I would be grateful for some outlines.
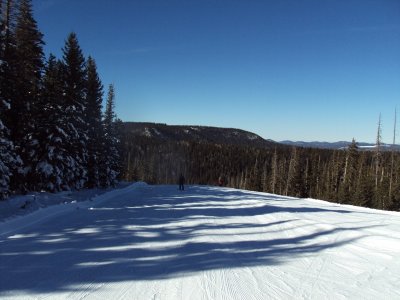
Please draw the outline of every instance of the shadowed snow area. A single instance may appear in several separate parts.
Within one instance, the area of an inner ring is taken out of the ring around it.
[[[33,222],[29,215],[11,221],[14,229],[10,229],[10,222],[0,224],[0,299],[65,299],[334,299],[400,299],[400,214],[340,205],[309,199],[299,199],[233,189],[202,186],[190,186],[183,192],[178,191],[176,186],[155,186],[133,185],[124,189],[107,193],[90,202],[75,203],[72,209],[51,210],[52,216]]]

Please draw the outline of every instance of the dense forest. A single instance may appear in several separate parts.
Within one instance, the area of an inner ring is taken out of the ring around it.
[[[141,136],[132,137],[129,131],[125,131],[125,136],[122,140],[125,146],[123,151],[124,165],[123,177],[127,180],[143,180],[150,183],[159,184],[163,183],[176,184],[180,173],[184,174],[188,184],[217,184],[220,177],[224,179],[224,185],[231,187],[298,197],[308,197],[342,203],[382,209],[400,210],[400,153],[393,151],[383,151],[377,147],[375,151],[360,151],[355,140],[347,150],[332,150],[292,147],[281,145],[266,147],[257,147],[241,145],[218,144],[205,142],[187,141],[161,141],[151,137]]]
[[[44,44],[43,35],[39,30],[32,12],[32,4],[30,0],[0,0],[0,199],[5,199],[9,194],[44,190],[52,192],[87,187],[105,187],[115,184],[120,167],[119,156],[119,142],[117,131],[118,124],[114,111],[115,98],[113,85],[109,86],[105,113],[102,112],[103,86],[98,75],[95,60],[90,56],[85,58],[79,44],[75,33],[69,34],[62,49],[63,57],[59,60],[52,54],[45,60],[43,48]]]

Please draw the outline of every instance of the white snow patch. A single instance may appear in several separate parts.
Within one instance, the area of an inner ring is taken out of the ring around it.
[[[144,136],[151,137],[152,137],[152,135],[150,130],[147,126],[144,130]]]
[[[159,132],[156,128],[152,128],[153,131],[156,135],[161,136],[162,135],[161,132]]]

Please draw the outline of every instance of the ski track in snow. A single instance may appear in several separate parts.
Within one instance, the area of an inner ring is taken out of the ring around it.
[[[0,224],[0,299],[255,299],[400,299],[400,213],[388,212],[335,204],[313,199],[301,199],[233,189],[203,186],[190,186],[182,193],[174,186],[149,186],[142,184],[134,184],[125,188],[109,192],[86,202],[80,202],[52,207]]]

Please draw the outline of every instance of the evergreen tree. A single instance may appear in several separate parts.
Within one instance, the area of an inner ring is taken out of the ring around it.
[[[374,189],[374,180],[372,175],[368,174],[368,172],[362,174],[360,180],[360,184],[356,192],[354,201],[352,202],[356,205],[370,207],[374,207],[373,204],[374,194],[375,196]]]
[[[118,154],[116,164],[118,174],[116,178],[120,178],[123,173],[125,167],[124,164],[123,159],[126,155],[126,150],[124,146],[122,146],[126,144],[126,140],[123,132],[124,128],[124,125],[122,120],[118,118],[117,117],[114,123],[116,141]],[[159,173],[160,175],[162,170],[163,171],[161,160],[160,160],[158,165],[160,170]]]
[[[259,158],[257,154],[254,165],[251,169],[248,182],[247,189],[258,191],[260,191],[262,190],[261,179],[259,168]]]
[[[26,189],[30,189],[34,188],[30,175],[34,172],[32,168],[34,163],[37,159],[36,147],[39,141],[34,138],[36,119],[36,113],[35,109],[40,95],[41,83],[41,78],[44,66],[42,45],[44,45],[42,33],[38,29],[37,24],[33,17],[31,0],[21,0],[19,7],[16,23],[15,32],[15,56],[16,54],[15,67],[16,76],[14,79],[15,90],[11,98],[10,123],[10,128],[13,141],[17,148],[17,151],[23,160],[24,166],[22,178],[15,178],[19,181],[25,184],[19,188]]]
[[[70,33],[63,48],[64,92],[63,107],[66,117],[66,123],[67,125],[66,134],[69,140],[67,149],[71,160],[69,163],[69,170],[73,175],[68,183],[70,188],[79,189],[83,187],[87,180],[87,139],[88,141],[87,130],[88,126],[85,120],[86,102],[85,96],[86,88],[86,69],[85,60],[80,47],[75,33]]]
[[[117,181],[117,177],[119,174],[120,167],[119,164],[120,160],[119,153],[119,141],[116,136],[116,132],[115,121],[116,117],[114,112],[115,100],[114,86],[110,83],[107,98],[106,108],[104,116],[104,138],[103,151],[101,160],[101,164],[102,168],[100,176],[101,184],[106,187],[111,185],[115,185]]]
[[[86,114],[86,121],[88,124],[88,158],[87,162],[88,178],[87,186],[91,188],[100,186],[100,174],[99,170],[101,153],[104,136],[101,111],[102,107],[103,87],[99,78],[96,65],[94,60],[89,56],[87,63],[87,72],[86,101],[87,105]]]
[[[66,133],[68,127],[66,117],[63,110],[63,67],[61,62],[57,61],[53,55],[50,54],[43,80],[43,89],[42,94],[38,103],[37,126],[35,134],[35,138],[40,141],[37,152],[38,156],[35,168],[35,178],[37,187],[52,192],[60,191],[66,188],[66,183],[72,180],[74,175],[68,168],[69,164],[73,159],[69,155],[66,148],[69,141],[68,136]]]
[[[11,71],[10,48],[14,47],[11,41],[11,33],[10,29],[11,17],[10,19],[12,5],[12,1],[7,1],[3,7],[3,1],[0,1],[0,200],[5,199],[11,192],[11,179],[14,172],[22,164],[15,152],[14,145],[10,138],[10,132],[6,125],[10,107],[10,87],[12,87],[11,82]]]
[[[351,204],[353,199],[354,192],[356,188],[357,177],[358,159],[358,147],[354,137],[351,144],[348,148],[346,152],[345,165],[344,169],[342,182],[340,186],[338,198],[340,203],[344,203]]]
[[[7,0],[4,4],[0,0],[2,12],[0,17],[1,27],[1,31],[0,35],[1,41],[1,54],[0,71],[1,73],[0,88],[2,100],[6,102],[5,106],[7,107],[8,113],[3,116],[3,123],[9,130],[11,126],[11,114],[10,110],[11,106],[11,101],[16,92],[16,62],[17,58],[16,56],[15,33],[15,21],[16,9],[15,0]]]
[[[271,191],[274,195],[276,192],[276,188],[278,180],[278,162],[277,149],[275,148],[274,154],[272,158],[272,170],[270,186],[271,186]]]
[[[291,157],[289,162],[288,173],[286,184],[285,195],[293,195],[293,193],[297,193],[294,190],[295,184],[295,180],[297,177],[298,166],[299,162],[298,153],[296,147],[293,147],[292,150]]]

